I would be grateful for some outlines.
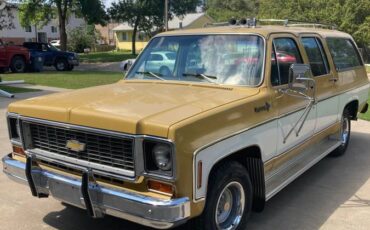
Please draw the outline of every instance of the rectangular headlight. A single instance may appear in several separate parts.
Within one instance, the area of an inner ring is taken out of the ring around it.
[[[154,174],[159,176],[163,176],[172,177],[174,170],[174,160],[173,145],[170,143],[163,142],[155,140],[144,140],[143,144],[144,156],[145,167],[145,171],[150,174]]]
[[[8,119],[8,126],[9,136],[11,140],[16,142],[21,143],[20,125],[18,117],[14,115],[9,115],[7,119]]]

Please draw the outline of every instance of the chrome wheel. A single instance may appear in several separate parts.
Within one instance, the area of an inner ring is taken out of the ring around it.
[[[65,68],[65,63],[62,61],[61,61],[57,63],[57,68],[61,70],[64,70]]]
[[[13,58],[12,61],[10,68],[11,68],[12,72],[16,73],[20,73],[25,72],[26,67],[26,63],[24,59],[21,57],[17,56]]]
[[[14,66],[17,71],[22,72],[24,69],[24,62],[21,60],[17,60],[14,64]]]
[[[349,129],[350,125],[349,124],[350,122],[349,117],[345,116],[342,119],[341,136],[341,142],[342,146],[345,146],[347,144],[349,137],[349,131],[350,133]]]
[[[238,182],[231,182],[224,188],[219,197],[217,203],[216,208],[215,219],[218,230],[232,230],[236,229],[241,221],[244,212],[245,204],[245,192],[243,186]]]

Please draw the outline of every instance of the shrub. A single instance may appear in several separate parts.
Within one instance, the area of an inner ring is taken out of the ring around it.
[[[100,35],[95,31],[95,27],[93,25],[90,25],[86,26],[81,26],[68,31],[68,38],[69,36],[68,43],[68,49],[74,52],[80,53],[84,53],[84,49],[88,48],[92,50],[95,48],[96,41],[97,41]]]

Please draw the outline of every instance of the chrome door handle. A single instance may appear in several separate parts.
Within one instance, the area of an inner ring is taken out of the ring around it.
[[[338,78],[330,78],[329,80],[330,82],[334,82],[334,83],[338,81]]]

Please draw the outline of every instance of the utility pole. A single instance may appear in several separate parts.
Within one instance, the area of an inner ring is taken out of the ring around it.
[[[165,7],[164,12],[165,10],[164,14],[165,18],[165,31],[168,31],[169,27],[168,29],[168,0],[165,0]]]

